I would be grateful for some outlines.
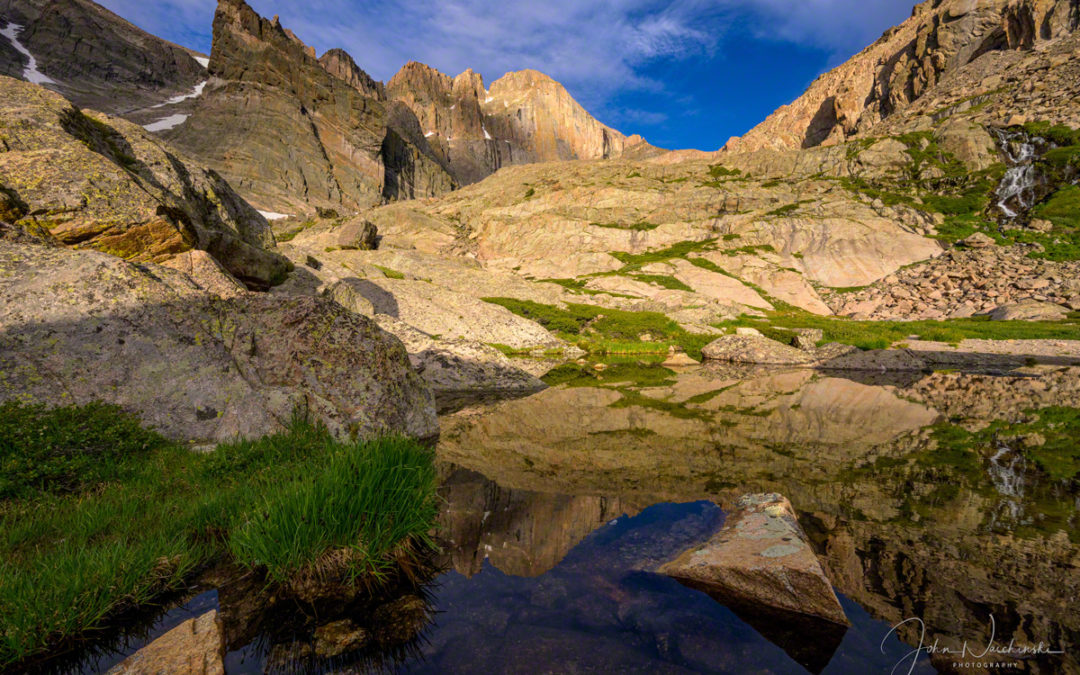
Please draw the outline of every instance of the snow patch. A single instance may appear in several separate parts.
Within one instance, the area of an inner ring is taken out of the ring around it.
[[[189,118],[189,114],[175,114],[143,126],[147,131],[156,132],[172,129],[184,123]]]
[[[456,104],[453,104],[450,108],[450,110],[454,110],[456,108]]]
[[[493,138],[486,129],[486,126],[482,125],[483,135],[484,133],[484,138],[487,140],[494,140]]]
[[[186,100],[192,99],[201,96],[208,82],[209,81],[203,81],[195,86],[191,93],[173,97],[164,102],[150,107],[155,108],[159,108],[180,103]]]
[[[209,64],[209,58],[205,57],[194,57],[194,61],[195,60],[204,68],[208,68]]]
[[[266,220],[271,221],[284,219],[292,217],[288,214],[283,214],[274,212],[264,211],[259,210],[258,213],[263,216]]]
[[[426,133],[425,134],[425,138],[429,138],[437,134],[435,133],[437,132],[431,131]]]
[[[0,30],[0,34],[7,38],[15,49],[29,60],[24,70],[23,77],[28,81],[35,84],[56,84],[56,82],[39,71],[36,59],[26,47],[18,40],[18,35],[23,31],[23,26],[12,23],[8,23],[4,29]]]
[[[494,97],[489,96],[485,99],[484,103],[489,103],[493,101],[494,99]]]

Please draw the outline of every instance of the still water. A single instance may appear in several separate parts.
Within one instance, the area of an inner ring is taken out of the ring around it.
[[[1032,368],[1002,376],[949,372],[892,376],[709,367],[679,371],[623,363],[601,371],[567,365],[548,377],[555,386],[527,398],[471,405],[444,416],[438,453],[445,501],[441,522],[444,571],[393,606],[424,609],[385,620],[406,635],[392,651],[318,662],[294,658],[298,650],[264,633],[234,630],[226,665],[229,673],[387,670],[408,673],[704,672],[709,673],[886,673],[979,672],[970,656],[992,645],[1010,652],[982,660],[1006,665],[990,672],[1080,673],[1080,482],[1080,368]],[[707,596],[649,570],[717,531],[728,509],[742,493],[776,491],[790,498],[852,625],[828,640],[775,620],[733,611]],[[210,590],[161,618],[149,632],[83,670],[105,669],[157,633],[213,606],[228,615],[236,595]],[[1042,643],[1044,654],[1017,654]],[[937,652],[912,654],[920,644]]]

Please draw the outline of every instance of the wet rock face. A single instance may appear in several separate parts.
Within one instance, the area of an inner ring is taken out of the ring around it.
[[[66,0],[62,2],[43,2],[39,0],[1,0],[0,5],[0,24],[9,21],[23,26],[18,39],[34,57],[41,72],[56,83],[50,85],[80,106],[115,113],[160,102],[174,92],[187,91],[206,78],[206,71],[187,50],[148,34],[90,0]],[[27,58],[12,51],[9,58],[0,59],[0,74],[20,78]],[[6,55],[10,47],[5,39],[0,39],[0,47]]]
[[[216,611],[212,610],[199,617],[186,621],[155,640],[113,668],[108,671],[108,675],[148,675],[152,673],[169,673],[177,675],[225,675],[223,659],[225,650],[221,624]]]
[[[321,63],[312,50],[276,21],[262,18],[241,0],[221,0],[214,19],[214,44],[209,68],[214,80],[188,121],[169,134],[169,138],[185,150],[207,161],[261,207],[284,213],[306,213],[317,207],[357,210],[390,199],[433,196],[451,190],[453,180],[423,148],[416,148],[393,129],[375,83],[339,52],[329,53]]]
[[[296,408],[305,408],[339,436],[398,433],[429,439],[438,433],[431,393],[410,366],[404,346],[373,323],[325,299],[248,293],[225,299],[202,288],[184,274],[161,266],[133,264],[102,253],[0,241],[0,398],[54,404],[83,404],[95,399],[121,405],[170,438],[201,443],[264,435],[282,429]]]
[[[160,262],[193,249],[206,250],[235,276],[255,288],[265,288],[283,279],[289,268],[287,261],[266,249],[275,243],[267,222],[215,173],[192,165],[150,134],[126,121],[91,112],[81,112],[60,96],[31,84],[0,77],[0,115],[7,151],[0,155],[0,183],[13,221],[46,228],[63,244],[93,248],[135,261]]]
[[[657,570],[685,584],[704,591],[731,607],[753,625],[779,626],[793,619],[801,619],[802,627],[828,637],[834,650],[849,623],[830,582],[799,523],[789,501],[780,494],[747,494],[736,502],[735,511],[729,515],[723,528],[706,543],[684,552]],[[817,673],[827,663],[832,651],[826,650],[822,657],[813,651],[792,654]],[[790,636],[778,635],[773,639],[783,646]],[[825,625],[815,629],[815,622],[806,622],[808,616]]]

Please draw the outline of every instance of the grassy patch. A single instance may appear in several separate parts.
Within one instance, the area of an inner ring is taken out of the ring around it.
[[[664,314],[657,312],[636,312],[571,303],[564,308],[511,298],[484,298],[485,301],[505,307],[517,315],[535,321],[562,338],[593,354],[666,353],[672,344],[681,347],[694,358],[700,359],[700,351],[713,337],[689,333]],[[653,338],[649,342],[640,338],[647,334]]]
[[[596,222],[590,223],[590,226],[603,228],[636,231],[650,231],[658,228],[659,224],[643,221],[634,224],[612,223],[600,223]]]
[[[657,285],[670,290],[680,290],[689,292],[693,292],[693,289],[674,277],[666,275],[657,275],[635,274],[630,277],[641,282]]]
[[[776,252],[773,246],[766,244],[764,245],[749,245],[731,249],[725,249],[721,251],[724,255],[731,256],[735,256],[744,254],[749,255],[756,255],[761,252],[774,253]]]
[[[713,178],[726,178],[742,176],[742,171],[738,169],[730,169],[721,165],[712,165],[709,170],[709,176]]]
[[[765,319],[745,317],[717,324],[721,329],[745,326],[756,328],[766,334],[780,330],[788,332],[796,328],[815,328],[823,330],[825,342],[836,342],[853,345],[862,349],[884,349],[906,340],[910,335],[918,335],[921,339],[955,344],[965,339],[1009,340],[1014,339],[1080,339],[1080,321],[1072,320],[1057,322],[990,321],[988,317],[977,317],[936,321],[859,321],[838,317],[823,317],[788,306],[773,312],[768,312]]]
[[[402,280],[406,278],[405,274],[399,271],[386,267],[375,264],[372,265],[380,270],[386,277],[391,279]]]
[[[1032,211],[1034,217],[1048,220],[1063,231],[1069,231],[1073,236],[1080,227],[1080,187],[1073,185],[1067,185],[1056,192]]]
[[[21,471],[15,498],[0,500],[0,547],[5,553],[0,566],[0,667],[17,663],[73,637],[102,629],[112,614],[152,603],[162,593],[184,587],[194,571],[218,559],[229,557],[277,580],[318,566],[324,555],[337,549],[348,564],[338,571],[351,575],[379,575],[392,564],[400,547],[412,542],[425,545],[437,511],[431,451],[409,440],[390,439],[368,442],[337,442],[324,427],[296,418],[287,431],[258,440],[223,444],[211,453],[196,453],[148,432],[136,432],[134,419],[117,410],[94,405],[51,412],[34,407],[4,407],[5,416],[19,419],[30,429],[45,430],[59,467],[59,491],[49,482]],[[115,456],[106,469],[84,471],[75,487],[69,477],[71,467],[94,466],[99,439],[117,439]],[[43,450],[21,442],[28,436],[7,424],[0,441],[31,456],[42,456]],[[81,440],[88,441],[83,448],[89,459],[79,457]]]
[[[114,406],[94,403],[81,407],[68,407],[49,410],[42,406],[22,406],[10,402],[0,404],[0,500],[31,496],[45,493],[54,494],[78,493],[100,484],[125,478],[145,455],[168,444],[160,436],[141,427],[138,422]]]
[[[813,200],[801,200],[796,202],[784,205],[766,213],[765,215],[779,217],[787,216],[798,211],[803,204],[808,203]]]
[[[279,243],[289,242],[302,232],[314,226],[317,221],[312,219],[304,221],[294,228],[279,234],[275,234],[275,240]]]
[[[636,271],[649,264],[684,258],[690,253],[711,250],[715,249],[716,242],[715,238],[703,241],[693,241],[681,242],[665,249],[639,254],[633,254],[622,252],[614,252],[610,254],[625,265],[620,273],[628,273]]]
[[[1052,125],[1048,122],[1044,121],[1037,121],[1035,122],[1029,122],[1023,125],[1024,130],[1030,135],[1041,137],[1059,146],[1071,146],[1080,145],[1080,130],[1076,130],[1064,125]]]

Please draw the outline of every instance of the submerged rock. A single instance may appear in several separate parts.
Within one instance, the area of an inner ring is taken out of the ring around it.
[[[735,511],[729,515],[724,527],[705,544],[684,552],[659,568],[659,572],[714,595],[738,602],[813,616],[842,625],[849,624],[832,586],[798,522],[790,502],[782,494],[746,494],[737,502]]]
[[[212,610],[196,618],[188,620],[174,628],[141,649],[118,665],[108,671],[108,675],[152,675],[163,673],[174,675],[224,675],[224,659],[225,647],[221,625],[216,611]]]
[[[319,626],[315,631],[315,654],[321,658],[332,658],[363,647],[368,641],[370,637],[368,632],[349,619],[343,619]]]

